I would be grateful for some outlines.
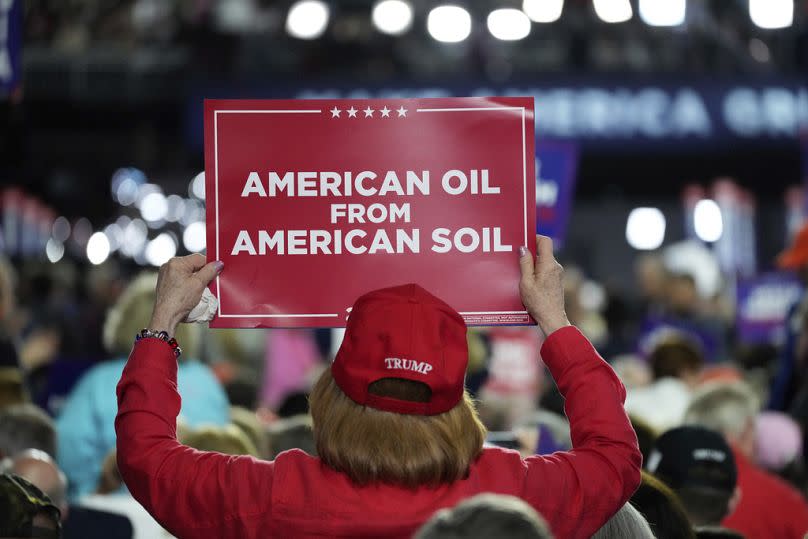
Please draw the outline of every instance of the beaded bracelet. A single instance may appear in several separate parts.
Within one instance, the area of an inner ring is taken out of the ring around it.
[[[171,337],[164,331],[157,331],[144,328],[136,335],[135,340],[136,342],[145,338],[157,338],[167,343],[172,349],[176,358],[179,358],[182,353],[182,349],[178,344],[175,338]]]

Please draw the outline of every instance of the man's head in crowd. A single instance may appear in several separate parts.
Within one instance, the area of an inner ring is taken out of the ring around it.
[[[54,505],[45,493],[24,478],[9,473],[0,474],[0,532],[0,538],[5,539],[31,538],[52,539],[57,539],[61,537],[60,513],[58,508]]]
[[[674,492],[657,478],[643,470],[641,484],[630,500],[631,504],[642,514],[650,525],[656,539],[695,539],[695,535],[682,503]]]
[[[699,302],[699,295],[695,279],[692,275],[684,273],[671,274],[667,282],[668,300],[669,308],[675,313],[682,316],[686,316],[691,315],[698,310]]]
[[[750,457],[754,455],[756,436],[755,420],[759,410],[759,402],[757,397],[748,385],[742,382],[716,383],[707,385],[695,394],[685,414],[684,425],[699,425],[721,433],[733,447]]]
[[[658,380],[667,377],[679,379],[692,387],[696,385],[704,364],[704,357],[698,346],[685,336],[675,333],[666,336],[655,345],[649,356],[649,361],[654,379]]]
[[[322,374],[309,397],[317,455],[329,466],[346,474],[357,484],[384,483],[413,487],[451,482],[466,476],[470,465],[483,449],[485,430],[464,387],[464,379],[468,358],[465,322],[455,310],[417,285],[406,285],[371,292],[359,298],[352,309],[343,342],[331,367]]]
[[[0,458],[10,457],[27,449],[37,449],[43,451],[53,457],[56,457],[56,432],[54,422],[43,410],[32,404],[19,404],[0,410]]]
[[[120,296],[117,302],[108,312],[103,326],[103,344],[107,351],[115,357],[126,357],[131,352],[133,336],[149,324],[156,297],[157,273],[143,273],[133,280]],[[199,328],[194,324],[179,324],[175,337],[182,345],[183,353],[181,358],[192,358],[197,357],[199,338]]]
[[[544,521],[533,508],[523,501],[515,497],[491,494],[482,494],[462,502],[452,509],[444,509],[437,512],[420,530],[413,539],[486,539],[500,537],[512,539],[552,539],[552,535]]]
[[[638,539],[655,539],[654,535],[649,524],[643,516],[630,503],[626,503],[616,514],[593,535],[591,539],[623,539],[627,538]]]
[[[67,515],[68,505],[66,496],[67,490],[67,480],[65,475],[58,467],[55,461],[45,452],[35,449],[29,449],[17,454],[4,462],[3,471],[17,475],[35,485],[47,495],[50,500],[60,511],[63,518]]]
[[[718,525],[731,512],[737,500],[737,471],[731,449],[721,434],[699,426],[686,426],[673,429],[660,436],[646,464],[648,470],[674,490],[683,504],[690,520],[695,526]]]
[[[25,403],[29,401],[29,396],[24,383],[21,370],[17,367],[0,367],[0,409],[19,404]]]

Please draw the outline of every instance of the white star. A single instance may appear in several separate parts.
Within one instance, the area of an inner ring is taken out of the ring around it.
[[[402,106],[398,109],[397,108],[398,117],[406,117],[407,109],[403,109],[405,108]]]
[[[373,115],[374,109],[372,109],[368,106],[363,112],[365,113],[365,117],[372,117]]]
[[[339,118],[340,116],[341,110],[336,107],[330,110],[330,111],[332,115],[332,118]]]
[[[382,117],[389,117],[391,110],[389,109],[385,106],[382,110],[381,108],[380,111],[382,115]]]
[[[359,111],[352,106],[350,109],[347,109],[347,113],[348,111],[349,118],[356,118],[356,116],[357,112]]]

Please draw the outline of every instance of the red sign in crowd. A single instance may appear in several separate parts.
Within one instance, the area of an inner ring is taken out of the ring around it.
[[[208,259],[222,260],[227,269],[211,286],[220,303],[212,327],[342,327],[355,298],[371,290],[414,281],[451,304],[471,325],[522,324],[531,322],[518,297],[518,249],[522,244],[535,249],[534,115],[532,98],[444,98],[434,99],[344,100],[208,100],[205,104],[205,138]]]

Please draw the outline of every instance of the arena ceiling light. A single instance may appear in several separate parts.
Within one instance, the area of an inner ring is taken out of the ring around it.
[[[183,246],[190,252],[200,252],[204,250],[206,246],[206,227],[205,222],[197,221],[188,225],[183,232]]]
[[[427,19],[427,29],[430,35],[437,41],[448,43],[454,43],[461,42],[468,38],[471,32],[472,21],[469,12],[461,7],[453,5],[443,5],[434,8],[429,13]]]
[[[380,32],[391,35],[399,35],[404,33],[411,27],[413,19],[413,9],[409,2],[402,0],[382,0],[376,3],[372,11],[372,21],[374,25]]]
[[[722,214],[719,206],[714,200],[708,199],[702,199],[695,204],[693,215],[695,233],[702,241],[709,242],[714,242],[720,239],[723,233],[723,223]]]
[[[619,23],[627,21],[632,18],[633,12],[630,0],[594,0],[593,4],[596,14],[603,22],[610,23]]]
[[[794,10],[794,0],[749,0],[749,12],[752,22],[757,26],[764,29],[777,29],[791,26],[793,22]]]
[[[533,21],[539,23],[551,23],[557,21],[561,16],[563,8],[563,0],[523,0],[522,9],[527,16]]]
[[[677,26],[684,23],[686,15],[686,0],[639,0],[639,14],[642,20],[647,24],[651,26]]]
[[[666,220],[663,213],[658,208],[652,207],[639,207],[632,210],[628,216],[626,228],[626,239],[630,246],[638,250],[654,250],[661,246],[664,240],[666,227]]]
[[[300,0],[291,6],[287,15],[286,24],[286,31],[293,37],[300,39],[314,39],[319,37],[323,34],[327,27],[330,16],[330,11],[328,5],[324,2],[320,0]]]
[[[499,40],[512,41],[523,39],[529,35],[531,27],[531,22],[527,15],[521,10],[509,8],[499,9],[490,12],[487,18],[487,26],[490,33]]]
[[[146,244],[145,255],[145,260],[152,266],[158,267],[167,262],[176,255],[177,245],[173,237],[167,233],[162,233]]]
[[[109,240],[104,232],[95,232],[89,239],[86,248],[86,254],[89,261],[94,265],[98,265],[106,261],[109,256],[111,250]]]

